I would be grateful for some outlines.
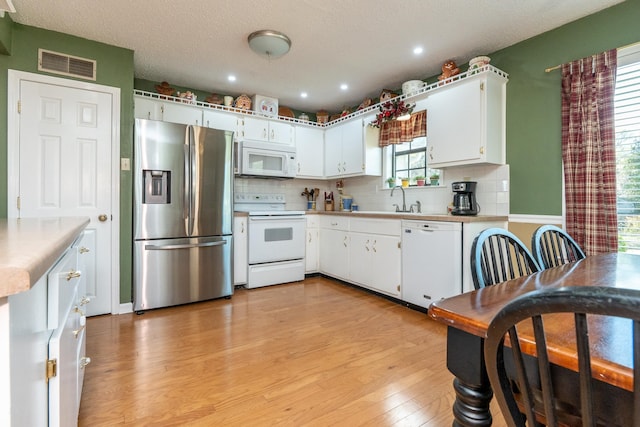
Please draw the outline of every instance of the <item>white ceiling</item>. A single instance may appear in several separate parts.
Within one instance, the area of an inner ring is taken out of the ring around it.
[[[472,57],[495,51],[616,4],[622,0],[401,0],[145,0],[12,0],[17,11],[10,17],[19,23],[74,35],[134,50],[135,77],[156,81],[167,81],[174,85],[229,95],[258,94],[279,98],[279,105],[313,113],[322,108],[338,113],[345,106],[358,106],[367,96],[376,99],[383,88],[398,89],[405,80],[423,79],[440,73],[441,64],[450,58],[463,65]],[[247,43],[248,34],[261,29],[282,31],[292,39],[291,51],[281,58],[269,60],[251,51]],[[424,48],[422,56],[415,56],[412,51],[418,44]],[[233,84],[226,79],[230,73],[238,77]],[[349,84],[344,92],[338,87],[343,83]],[[299,97],[303,91],[308,93],[308,99]]]

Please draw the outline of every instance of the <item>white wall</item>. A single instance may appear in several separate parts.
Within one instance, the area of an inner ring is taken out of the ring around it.
[[[412,187],[404,190],[407,208],[418,199],[422,204],[422,212],[444,214],[453,198],[451,183],[456,181],[469,180],[478,181],[476,198],[481,209],[480,215],[509,215],[509,166],[471,166],[445,169],[441,177],[439,187]],[[285,193],[288,210],[306,210],[306,198],[301,195],[305,188],[319,188],[321,195],[318,199],[317,210],[324,210],[322,199],[325,192],[333,191],[337,204],[339,195],[335,180],[313,180],[299,179],[283,180],[235,178],[235,192],[244,192]],[[381,177],[355,177],[344,179],[343,193],[353,197],[360,210],[371,211],[393,211],[393,203],[402,204],[402,192],[396,189],[391,199],[391,191]]]

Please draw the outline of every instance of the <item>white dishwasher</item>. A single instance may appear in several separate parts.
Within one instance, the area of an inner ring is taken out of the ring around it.
[[[401,300],[425,308],[435,301],[462,293],[462,224],[458,222],[430,221],[412,221],[402,220],[402,273]]]

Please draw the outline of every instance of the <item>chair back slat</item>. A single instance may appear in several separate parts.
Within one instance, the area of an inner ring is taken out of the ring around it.
[[[551,225],[543,225],[536,230],[532,236],[531,246],[533,254],[541,268],[545,269],[580,260],[586,256],[580,247],[570,235],[558,227]]]
[[[517,237],[508,231],[500,228],[491,228],[483,231],[474,240],[471,252],[471,272],[474,285],[476,289],[513,279],[541,270],[532,254]]]
[[[574,318],[575,326],[578,357],[578,365],[580,377],[581,403],[581,407],[583,422],[583,426],[587,427],[591,427],[595,426],[595,420],[592,405],[593,400],[592,383],[591,360],[589,348],[588,333],[588,329],[586,317],[585,313],[575,313]]]
[[[529,426],[544,424],[550,426],[574,424],[578,416],[583,426],[611,425],[610,420],[599,419],[595,409],[588,324],[588,317],[594,315],[630,319],[632,324],[631,339],[633,355],[633,402],[629,402],[629,407],[620,407],[624,417],[626,425],[640,426],[640,290],[593,286],[573,287],[549,288],[531,292],[515,299],[500,310],[489,325],[484,347],[486,368],[496,399],[509,426],[525,426],[525,418]],[[554,385],[543,318],[552,313],[573,313],[578,362],[580,414],[559,412],[559,408],[566,407],[566,402],[558,402],[554,392],[560,384]],[[518,330],[526,319],[531,319],[535,344],[536,370],[527,372],[534,367],[525,362],[518,338]],[[507,373],[508,358],[512,358],[515,373]],[[506,334],[510,340],[511,351],[506,353],[504,343]],[[539,384],[539,389],[533,389],[532,384]]]

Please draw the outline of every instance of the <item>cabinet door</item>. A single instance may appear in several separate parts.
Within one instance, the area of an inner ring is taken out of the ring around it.
[[[363,128],[361,119],[357,119],[346,122],[339,126],[342,131],[342,156],[343,174],[348,175],[361,174],[364,170],[364,155]]]
[[[324,171],[324,163],[323,159],[324,151],[324,143],[323,130],[319,128],[313,128],[305,126],[296,126],[295,131],[296,150],[298,166],[296,178],[308,177],[311,178],[322,178]]]
[[[320,271],[330,276],[347,280],[349,271],[348,272],[349,262],[348,258],[349,238],[348,233],[343,231],[327,229],[320,229],[320,239],[322,243],[320,246],[320,258],[319,256]]]
[[[371,287],[372,277],[372,252],[373,236],[367,234],[357,233],[350,233],[349,258],[349,280],[366,287]]]
[[[325,177],[332,177],[341,176],[343,172],[342,157],[342,131],[340,127],[333,127],[327,129],[325,132],[325,153],[324,157],[325,161]]]
[[[456,164],[475,163],[482,157],[483,133],[483,94],[484,82],[478,79],[449,83],[453,86],[441,88],[429,97],[430,107],[427,115],[428,143],[428,162],[430,167],[435,168]]]
[[[401,270],[401,254],[400,237],[396,236],[372,235],[371,248],[372,259],[369,265],[372,272],[370,286],[380,292],[396,297],[400,298]]]
[[[307,239],[306,243],[305,264],[305,273],[313,273],[318,271],[319,245],[319,229],[315,227],[309,227],[306,229]]]
[[[242,139],[264,141],[268,141],[269,131],[269,123],[267,120],[248,117],[243,118],[242,135]]]
[[[233,239],[234,237],[233,254],[234,276],[233,281],[235,285],[247,284],[248,253],[247,251],[248,247],[247,232],[247,217],[235,217],[234,222]]]
[[[178,103],[163,103],[162,108],[162,121],[168,122],[200,126],[202,125],[202,109],[194,106],[182,105]]]
[[[203,110],[203,124],[205,127],[224,130],[228,131],[237,132],[238,128],[237,120],[237,116],[233,114],[218,111],[210,110]]]
[[[270,142],[279,143],[287,145],[294,145],[293,136],[293,126],[288,123],[283,122],[269,121],[268,124],[269,129],[268,134],[268,139]]]
[[[158,101],[152,99],[141,97],[134,97],[134,114],[135,118],[138,118],[152,120],[162,120],[162,103]]]
[[[78,313],[70,308],[60,320],[59,327],[53,331],[49,344],[49,359],[57,361],[56,375],[49,379],[49,427],[56,427],[77,425],[79,404],[78,385],[79,362],[77,358],[78,348],[78,339],[81,331]],[[76,297],[75,291],[72,297]]]

